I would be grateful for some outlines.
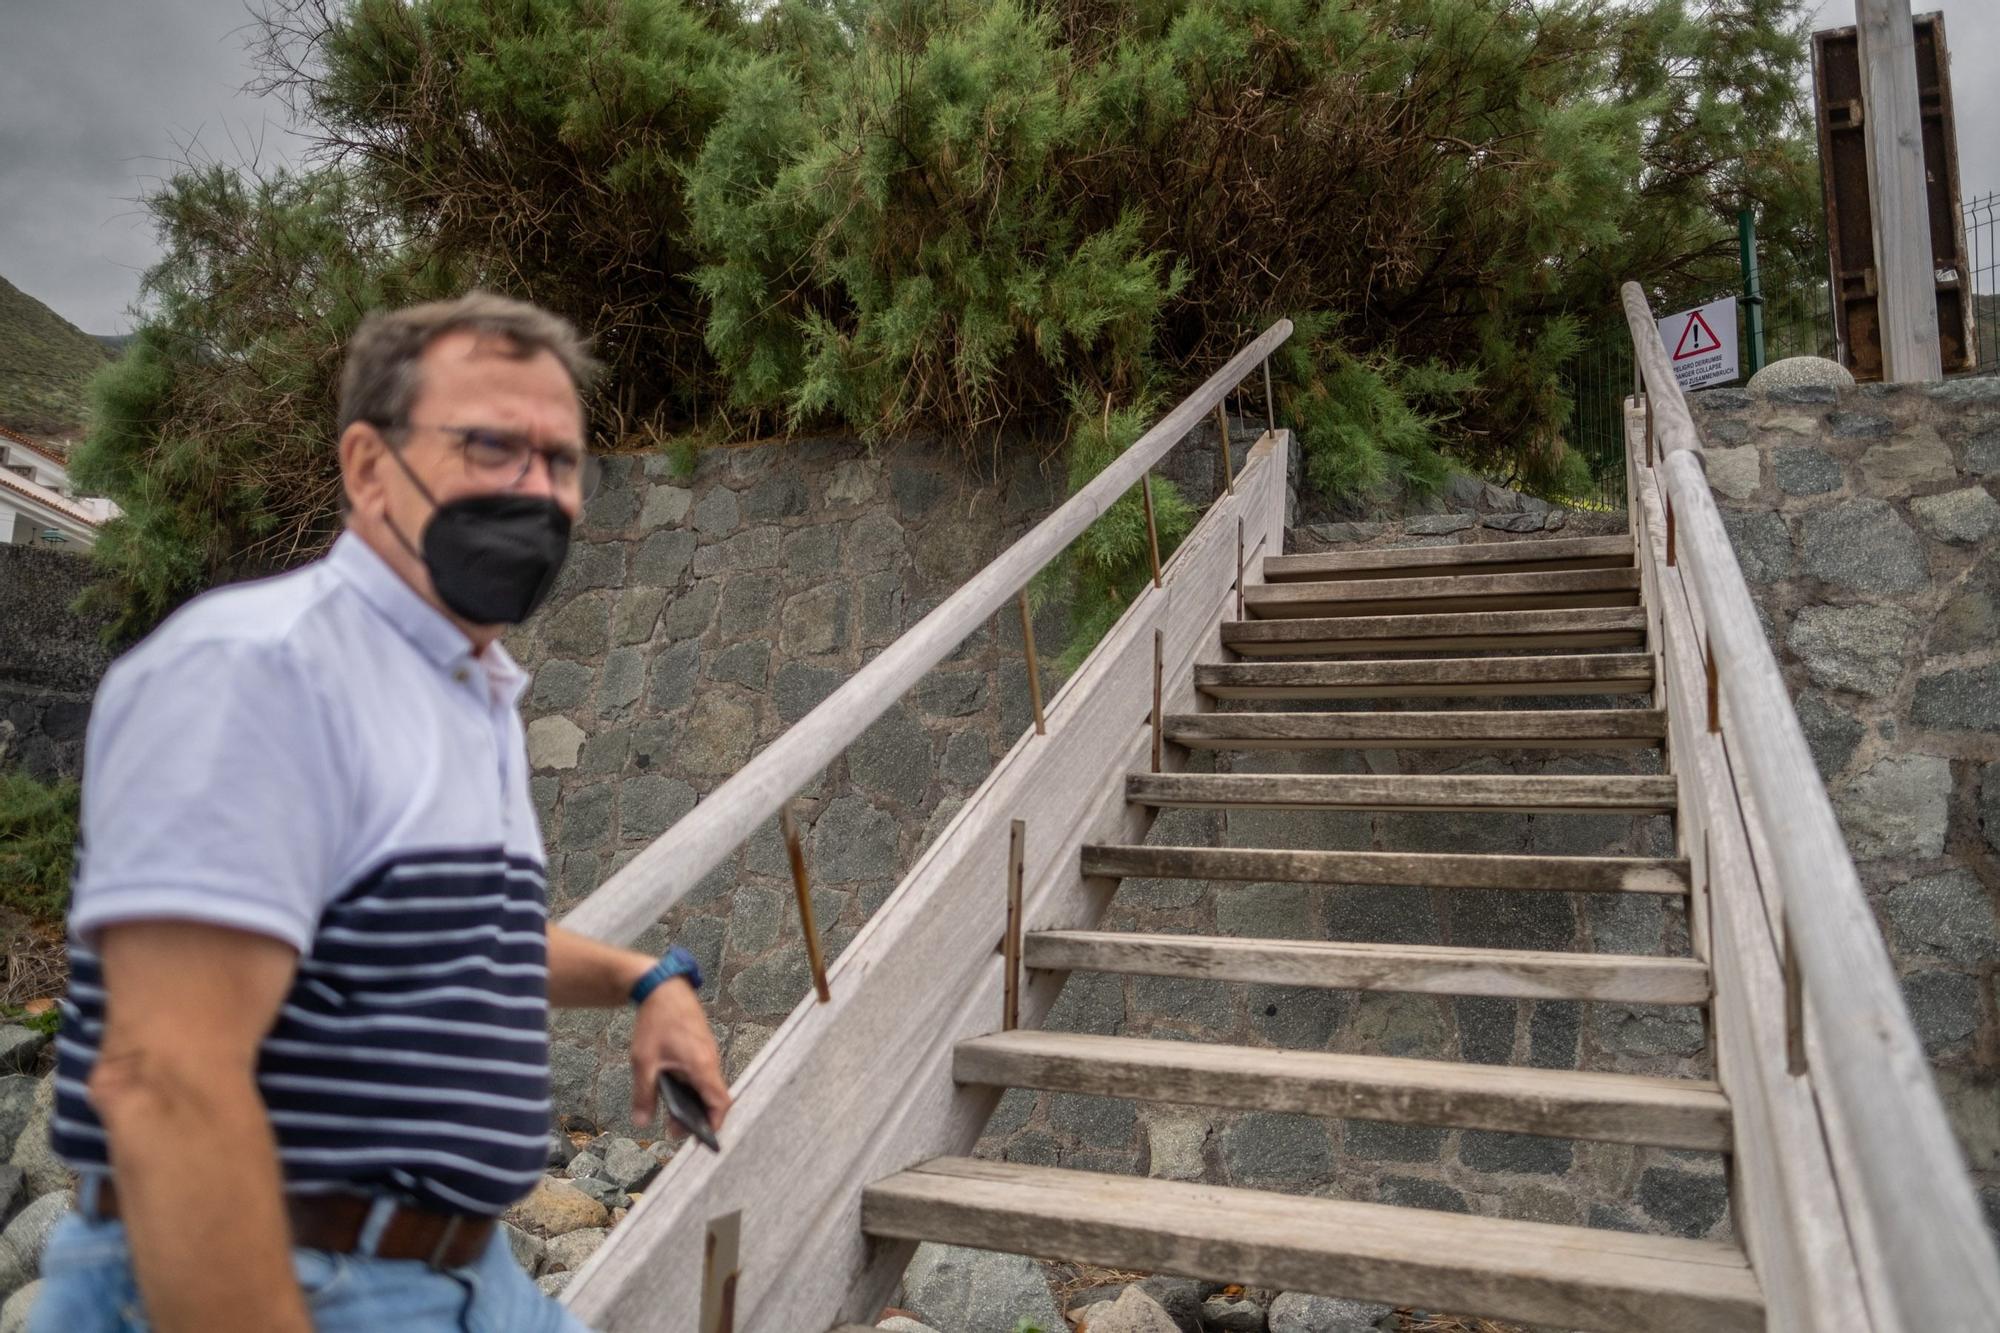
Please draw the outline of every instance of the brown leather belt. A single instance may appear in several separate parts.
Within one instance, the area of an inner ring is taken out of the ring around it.
[[[399,1206],[392,1211],[374,1252],[376,1258],[418,1261],[436,1269],[465,1267],[475,1262],[487,1251],[496,1223],[492,1218]],[[286,1204],[295,1246],[333,1253],[354,1253],[374,1199],[355,1195],[286,1196]],[[104,1178],[97,1193],[96,1216],[107,1220],[119,1218],[118,1197],[111,1179]]]

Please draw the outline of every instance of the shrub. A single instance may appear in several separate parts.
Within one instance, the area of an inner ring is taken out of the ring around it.
[[[67,909],[73,854],[78,836],[81,790],[74,781],[46,784],[20,773],[0,773],[0,904],[43,923],[60,924]]]

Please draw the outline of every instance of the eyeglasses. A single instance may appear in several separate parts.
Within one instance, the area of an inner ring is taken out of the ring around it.
[[[599,460],[585,449],[568,446],[540,446],[524,435],[487,427],[408,422],[385,428],[384,433],[431,429],[455,436],[469,473],[482,482],[511,489],[526,480],[538,455],[544,460],[553,489],[577,491],[585,501],[592,497],[602,473]]]

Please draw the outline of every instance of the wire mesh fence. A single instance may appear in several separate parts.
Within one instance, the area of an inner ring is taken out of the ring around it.
[[[1593,480],[1588,494],[1560,498],[1594,507],[1623,508],[1625,475],[1622,402],[1632,391],[1632,350],[1622,319],[1597,329],[1565,370],[1565,385],[1573,406],[1564,447],[1586,459]],[[1802,266],[1782,255],[1760,262],[1760,286],[1763,295],[1766,363],[1793,356],[1837,357],[1832,293],[1827,272]],[[1963,206],[1975,326],[1977,368],[1990,372],[2000,364],[2000,192],[1973,199]],[[1658,307],[1662,310],[1682,310],[1737,293],[1724,291],[1696,295]],[[1738,339],[1746,379],[1749,372],[1748,344]]]

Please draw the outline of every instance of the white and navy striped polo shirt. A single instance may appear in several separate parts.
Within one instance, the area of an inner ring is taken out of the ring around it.
[[[463,634],[419,597],[360,538],[345,534],[326,558],[278,578],[216,590],[188,604],[106,674],[87,731],[81,849],[70,916],[72,981],[62,1012],[53,1136],[57,1153],[80,1171],[106,1167],[106,1139],[85,1087],[101,1040],[104,996],[95,932],[120,921],[170,919],[219,924],[280,938],[300,951],[297,978],[260,1050],[257,1074],[291,1192],[381,1192],[441,1210],[495,1215],[533,1187],[547,1159],[549,1126],[545,863],[527,782],[524,736],[516,705],[527,678],[498,643],[476,658]]]

